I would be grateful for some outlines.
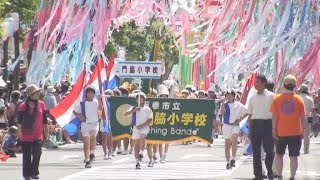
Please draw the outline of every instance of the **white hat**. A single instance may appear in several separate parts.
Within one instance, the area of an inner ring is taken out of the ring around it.
[[[56,91],[53,86],[48,86],[47,89],[47,93],[52,93],[56,92]]]
[[[120,90],[116,88],[117,89],[113,89],[114,94],[115,93],[118,93],[120,97],[121,95],[122,97],[122,93],[121,90]]]
[[[85,89],[86,91],[89,90],[89,89],[94,91],[95,93],[96,89],[93,85],[88,85]]]
[[[200,94],[201,93],[205,94],[207,93],[203,90],[201,90],[197,93]]]
[[[164,95],[165,95],[169,96],[169,92],[165,85],[159,85],[159,96]]]
[[[189,94],[189,91],[186,89],[184,89],[180,92],[183,93]]]
[[[135,97],[135,94],[129,94],[128,97]]]
[[[186,85],[185,88],[186,89],[192,89],[193,87],[193,86],[189,84],[190,85]]]
[[[145,93],[141,92],[136,94],[135,95],[136,99],[139,95],[140,96],[144,97],[145,100],[147,97]]]
[[[108,89],[104,91],[105,94],[108,93],[112,96],[114,96],[114,92],[112,90]]]
[[[215,92],[216,90],[216,88],[214,86],[210,86],[208,90],[208,92]]]

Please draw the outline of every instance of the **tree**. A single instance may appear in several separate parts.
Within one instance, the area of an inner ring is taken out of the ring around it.
[[[150,26],[147,26],[145,29],[141,30],[136,26],[134,22],[128,23],[118,30],[112,33],[112,40],[106,45],[105,52],[108,57],[112,54],[116,53],[119,47],[126,47],[126,59],[128,60],[143,61],[147,59],[153,48],[156,39],[160,39],[161,43],[161,46],[159,55],[159,59],[163,59],[165,62],[167,71],[166,72],[165,78],[167,78],[173,65],[177,63],[178,59],[178,48],[174,46],[173,35],[170,29],[166,28],[162,21],[152,18],[150,22]]]
[[[33,22],[36,11],[37,10],[38,0],[0,0],[0,19],[2,19],[6,17],[12,12],[16,12],[19,14],[21,26],[20,27],[20,37],[23,38],[19,40],[21,40],[25,37],[25,33],[32,23]]]

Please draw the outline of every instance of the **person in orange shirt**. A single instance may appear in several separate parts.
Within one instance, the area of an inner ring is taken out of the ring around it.
[[[274,97],[270,110],[273,115],[272,120],[272,125],[273,129],[272,133],[274,138],[276,141],[276,160],[277,174],[279,175],[278,180],[282,180],[283,159],[287,146],[289,150],[290,163],[290,167],[291,175],[290,180],[294,180],[297,168],[298,168],[298,156],[300,155],[300,151],[304,132],[305,112],[304,103],[302,98],[293,91],[296,86],[296,79],[293,75],[289,75],[284,78],[284,92]]]

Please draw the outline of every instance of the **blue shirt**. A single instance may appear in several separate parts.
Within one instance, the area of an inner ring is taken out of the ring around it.
[[[47,93],[45,97],[44,98],[44,102],[46,106],[47,110],[51,110],[53,108],[57,105],[57,102],[55,96],[51,93]]]
[[[5,151],[9,148],[13,148],[14,147],[14,143],[17,141],[17,137],[15,137],[9,134],[7,134],[4,139],[5,139],[3,143],[2,149]]]

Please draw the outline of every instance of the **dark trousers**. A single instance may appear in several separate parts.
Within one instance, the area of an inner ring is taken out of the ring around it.
[[[262,168],[261,149],[261,145],[263,145],[264,151],[265,149],[266,155],[265,163],[268,173],[268,175],[273,175],[272,167],[274,156],[274,143],[272,135],[272,120],[263,120],[255,119],[252,121],[251,134],[251,139],[253,150],[253,154],[254,174],[256,178],[261,178],[262,176]]]
[[[42,142],[40,141],[36,141],[34,142],[22,142],[23,163],[23,176],[26,177],[30,177],[34,175],[36,176],[39,175],[39,164],[42,152]]]

